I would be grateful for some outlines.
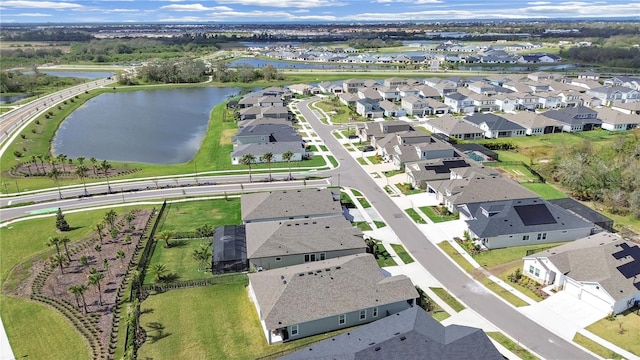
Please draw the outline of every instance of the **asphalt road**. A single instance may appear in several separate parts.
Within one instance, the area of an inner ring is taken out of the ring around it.
[[[18,127],[35,116],[56,104],[81,93],[116,82],[115,78],[110,79],[101,79],[92,81],[79,85],[56,92],[30,102],[0,116],[0,143],[4,142],[11,133]]]
[[[327,147],[340,162],[339,168],[333,171],[340,174],[341,185],[356,188],[366,196],[368,200],[397,235],[411,255],[448,290],[463,301],[468,306],[499,328],[546,359],[588,359],[592,357],[574,345],[539,325],[499,299],[491,292],[480,286],[465,273],[452,263],[450,259],[436,248],[408,217],[373,180],[331,133],[333,127],[321,123],[307,105],[314,100],[305,100],[297,105],[302,114],[309,122],[317,134],[324,140]]]

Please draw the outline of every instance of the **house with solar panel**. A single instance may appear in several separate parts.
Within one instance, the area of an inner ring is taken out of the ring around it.
[[[600,310],[607,314],[615,315],[640,304],[640,245],[608,232],[601,232],[560,246],[527,256],[523,258],[523,274],[545,285],[549,285],[556,291],[563,291]]]

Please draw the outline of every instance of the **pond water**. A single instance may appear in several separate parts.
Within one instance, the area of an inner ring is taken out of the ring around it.
[[[0,104],[10,104],[26,98],[30,96],[29,94],[14,94],[12,95],[0,95]]]
[[[90,100],[63,121],[54,138],[53,151],[56,155],[62,153],[71,158],[82,156],[102,160],[156,164],[175,164],[189,161],[196,153],[200,146],[208,125],[210,111],[216,105],[226,100],[228,96],[238,94],[239,88],[227,88],[205,87],[194,88],[151,90],[102,94]]]
[[[232,68],[237,67],[242,64],[248,64],[256,68],[261,68],[270,65],[278,69],[357,69],[364,68],[364,66],[359,64],[336,64],[314,63],[310,63],[299,61],[299,62],[272,60],[256,58],[243,58],[241,59],[235,60],[228,63],[228,66]],[[390,67],[379,66],[375,65],[367,65],[366,69],[389,69]]]
[[[93,79],[106,78],[115,75],[115,73],[109,72],[97,71],[93,72],[77,71],[63,71],[43,70],[39,70],[39,72],[45,74],[53,76],[62,77],[70,77],[86,79]],[[33,74],[33,71],[23,72],[26,74]]]

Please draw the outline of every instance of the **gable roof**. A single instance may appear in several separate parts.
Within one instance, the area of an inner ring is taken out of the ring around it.
[[[449,135],[460,134],[482,134],[485,132],[478,127],[462,119],[453,117],[449,114],[440,117],[427,120],[428,124],[442,132]]]
[[[598,282],[609,294],[615,300],[625,299],[640,292],[640,246],[634,243],[607,232],[602,232],[529,256],[524,258],[537,258],[546,257],[561,271],[567,276],[577,281],[592,282]]]
[[[453,205],[458,205],[472,203],[481,203],[494,201],[524,199],[538,198],[538,195],[529,190],[512,180],[498,176],[490,176],[477,174],[473,174],[467,178],[430,182],[431,186],[440,192],[444,194]],[[477,168],[470,168],[470,172]]]
[[[288,125],[282,124],[258,123],[258,124],[241,127],[238,132],[234,137],[235,140],[239,137],[252,136],[262,136],[264,135],[269,136],[270,142],[285,142],[289,141],[294,142],[302,142],[302,137],[298,134],[297,130]]]
[[[315,344],[291,354],[281,357],[280,360],[326,360],[333,359],[348,360],[415,360],[427,358],[433,360],[468,359],[472,360],[477,359],[498,360],[503,358],[482,329],[456,325],[443,326],[428,313],[421,308],[416,306],[397,313],[348,332]]]
[[[602,122],[596,118],[587,118],[587,116],[597,115],[596,111],[584,106],[580,106],[578,107],[572,107],[554,110],[550,110],[542,113],[541,114],[547,117],[568,125],[583,124],[601,124]]]
[[[600,120],[604,123],[611,124],[640,124],[640,116],[636,115],[628,114],[623,113],[619,111],[613,110],[610,108],[604,107],[598,109],[598,116]]]
[[[465,120],[470,122],[479,126],[484,123],[485,123],[490,130],[494,131],[517,130],[524,130],[523,127],[500,116],[494,114],[488,113],[477,113],[470,116],[465,116]]]
[[[357,254],[354,255],[313,262],[256,273],[248,274],[251,285],[260,308],[261,318],[265,323],[267,329],[275,329],[374,307],[417,298],[418,294],[410,279],[403,275],[384,277],[372,254]]]
[[[246,224],[247,240],[247,253],[249,258],[258,258],[320,252],[336,251],[350,249],[366,249],[362,232],[342,216],[343,215],[322,218],[298,220],[257,222]]]
[[[262,192],[242,195],[241,200],[241,212],[243,221],[250,221],[279,218],[285,218],[307,216],[311,217],[335,215],[342,214],[342,210],[340,202],[334,199],[333,192],[329,189],[299,189],[295,190],[283,190],[268,192]]]

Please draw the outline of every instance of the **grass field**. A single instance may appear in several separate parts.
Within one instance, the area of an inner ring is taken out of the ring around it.
[[[509,268],[498,275],[499,278],[514,288],[530,298],[538,302],[542,301],[543,298],[533,291],[528,288],[517,283],[512,283],[514,282],[509,281],[508,276],[516,271],[516,269],[520,269],[522,272],[522,263],[517,265]]]
[[[523,360],[534,360],[539,359],[521,346],[505,336],[501,333],[497,332],[487,332],[487,335],[495,340],[517,356]]]
[[[507,263],[516,260],[518,260],[525,256],[528,250],[539,250],[535,252],[541,251],[564,244],[565,243],[549,243],[545,244],[536,244],[506,248],[496,249],[485,251],[472,256],[480,265],[489,268],[498,265]]]
[[[393,249],[401,260],[406,264],[409,264],[415,261],[402,245],[398,244],[390,244]]]
[[[551,185],[547,183],[530,183],[524,182],[526,183],[521,183],[522,186],[532,191],[538,195],[543,199],[548,200],[567,198],[568,196],[560,190]]]
[[[640,316],[634,311],[627,310],[621,314],[617,315],[613,321],[608,318],[602,319],[586,328],[587,330],[640,357]]]
[[[432,222],[436,223],[449,221],[453,220],[457,220],[460,216],[458,214],[452,215],[441,215],[437,213],[435,207],[431,206],[425,206],[419,208]]]
[[[148,338],[138,352],[138,359],[210,359],[213,353],[219,359],[236,359],[240,360],[251,359],[311,343],[336,334],[332,333],[303,339],[282,344],[268,345],[261,327],[256,310],[250,300],[244,284],[228,284],[169,291],[148,297],[141,305],[141,325],[146,329]]]
[[[212,276],[211,272],[198,271],[199,263],[191,257],[195,249],[200,249],[201,243],[209,246],[207,241],[196,240],[191,240],[171,241],[171,247],[165,248],[163,242],[158,242],[155,247],[151,260],[149,262],[149,268],[155,264],[165,264],[172,280],[181,281],[185,280],[209,278]],[[145,276],[145,283],[154,283],[155,279],[151,276]],[[208,263],[205,268],[210,268],[212,264]]]
[[[451,258],[467,272],[473,271],[476,268],[470,263],[459,253],[454,249],[452,245],[445,241],[438,243],[438,246]]]
[[[240,206],[240,198],[236,197],[229,197],[229,200],[221,199],[217,199],[194,201],[176,202],[168,203],[162,220],[157,231],[164,231],[166,230],[183,232],[188,231],[194,231],[201,225],[208,224],[214,227],[225,225],[237,225],[242,224]]]
[[[454,310],[457,312],[459,312],[465,309],[465,306],[463,305],[451,295],[448,291],[443,288],[441,288],[431,287],[430,289],[441,299]]]
[[[611,350],[599,344],[583,335],[579,333],[576,333],[573,339],[574,342],[582,346],[600,356],[606,359],[610,359],[619,360],[624,359],[623,357]]]

